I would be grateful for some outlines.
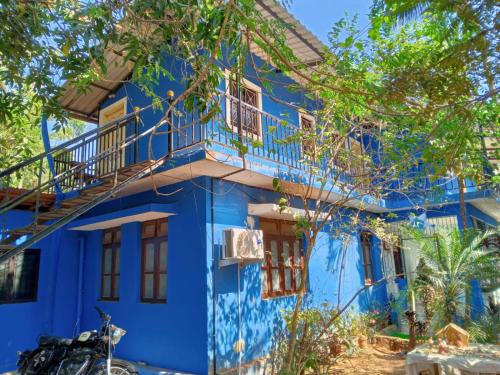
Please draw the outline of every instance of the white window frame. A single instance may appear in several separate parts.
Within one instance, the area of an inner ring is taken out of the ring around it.
[[[128,97],[126,96],[103,108],[99,112],[99,128],[103,127],[110,123],[119,119],[127,115],[127,109]],[[110,112],[115,110],[120,107],[123,107],[123,115],[113,120],[104,123],[104,117],[107,112]],[[119,168],[125,167],[125,149],[122,149],[121,152],[120,163]],[[105,163],[109,163],[109,160],[101,160],[97,162],[99,168],[107,168],[112,169],[108,166],[104,167]],[[118,136],[124,141],[126,136],[125,129],[121,129]],[[98,152],[103,152],[99,143],[97,146]]]
[[[103,108],[99,111],[99,127],[103,126],[107,124],[111,121],[104,123],[104,117],[107,112],[110,112],[116,110],[116,108],[122,106],[123,108],[123,118],[127,113],[127,97],[123,97],[115,102]],[[113,120],[112,121],[117,121],[115,120],[117,119]]]
[[[253,107],[246,103],[243,104],[256,109],[258,113],[257,120],[258,134],[252,133],[250,138],[261,140],[263,139],[262,116],[262,91],[261,87],[252,82],[245,78],[241,79],[243,86],[257,93],[258,107]],[[230,90],[231,72],[226,69],[225,72],[225,82],[226,104],[226,124],[234,133],[238,133],[238,128],[231,125],[231,98]],[[246,136],[250,137],[250,133]]]

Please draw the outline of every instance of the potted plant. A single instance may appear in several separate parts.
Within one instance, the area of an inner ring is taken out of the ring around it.
[[[333,334],[329,343],[330,354],[336,357],[340,356],[344,351],[343,344],[343,340],[338,334]]]
[[[352,318],[350,323],[351,325],[351,331],[353,336],[357,337],[357,344],[360,349],[365,349],[368,344],[368,333],[366,321],[366,317],[365,313],[360,315]]]

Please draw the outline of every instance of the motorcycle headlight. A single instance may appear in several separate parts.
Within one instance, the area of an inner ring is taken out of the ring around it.
[[[117,345],[121,339],[121,337],[125,335],[127,331],[116,326],[112,325],[110,328],[111,332],[111,341],[113,345]]]

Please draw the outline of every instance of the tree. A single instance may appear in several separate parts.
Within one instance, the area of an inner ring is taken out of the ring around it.
[[[419,280],[418,288],[431,287],[436,294],[434,298],[438,301],[435,305],[440,307],[439,313],[441,322],[450,323],[457,317],[461,296],[469,292],[471,279],[486,280],[498,277],[498,258],[495,252],[484,247],[484,241],[492,235],[496,235],[498,231],[491,230],[479,234],[472,230],[460,231],[456,229],[448,232],[436,232],[430,236],[419,230],[410,230],[411,237],[417,242],[427,269],[426,277]],[[470,310],[470,306],[466,306],[466,311]]]
[[[268,57],[268,65],[256,69],[256,74],[273,99],[272,84],[276,69],[297,79],[311,100],[319,102],[316,126],[292,134],[282,142],[304,143],[311,152],[301,162],[306,173],[300,198],[308,214],[299,220],[297,230],[308,238],[303,276],[305,281],[317,234],[329,223],[320,217],[321,213],[349,218],[348,228],[366,227],[383,236],[383,224],[375,219],[363,219],[363,204],[347,210],[345,206],[367,198],[380,198],[392,191],[389,182],[402,176],[416,165],[429,165],[420,174],[428,172],[434,178],[444,176],[451,170],[461,178],[473,177],[479,181],[488,179],[483,170],[485,161],[478,136],[479,132],[498,132],[494,126],[498,109],[490,83],[496,62],[483,56],[496,50],[495,40],[483,35],[485,30],[493,30],[494,17],[486,18],[488,10],[494,10],[486,0],[477,9],[482,15],[481,22],[471,21],[458,10],[434,6],[437,2],[421,3],[422,16],[396,28],[397,13],[392,8],[402,2],[389,0],[375,4],[368,40],[360,38],[355,24],[343,20],[334,26],[322,63],[312,67],[296,57],[287,44],[284,23],[267,19],[258,12],[253,0],[162,1],[102,0],[24,1],[2,0],[0,15],[10,21],[0,28],[0,40],[14,42],[0,44],[0,75],[3,85],[0,95],[0,121],[12,121],[12,112],[26,113],[27,104],[21,101],[21,94],[26,87],[32,86],[44,113],[61,118],[64,114],[57,102],[65,81],[83,90],[106,73],[106,55],[119,55],[125,62],[133,62],[131,80],[159,106],[160,98],[155,90],[160,77],[173,77],[173,72],[163,64],[166,55],[175,56],[186,63],[181,79],[186,88],[167,109],[164,119],[177,103],[184,100],[188,109],[207,112],[206,122],[220,110],[215,96],[226,64],[234,65],[237,78],[244,75],[247,60],[256,68],[249,50],[257,45]],[[369,134],[377,146],[362,155],[344,147],[347,137]],[[274,187],[284,195],[279,204],[284,208],[292,199],[284,181],[277,180]],[[296,337],[291,334],[286,368],[291,369]],[[301,285],[294,316],[300,311],[305,285]],[[418,185],[418,175],[415,181],[404,180],[403,191]],[[236,144],[244,157],[246,150],[243,144]],[[294,317],[291,323],[292,333],[297,324]],[[347,37],[341,40],[338,35],[346,31]],[[482,82],[488,82],[488,90],[483,88]],[[488,43],[487,48],[479,48],[482,43]]]
[[[32,90],[17,94],[23,98],[23,108],[30,109],[26,112],[22,109],[9,112],[9,120],[0,127],[0,148],[2,151],[0,154],[0,170],[3,170],[37,155],[44,152],[44,146],[42,140],[40,124],[41,118],[41,103],[37,101]],[[59,142],[67,140],[79,135],[85,130],[86,124],[81,121],[73,119],[67,119],[64,127],[57,127],[51,131],[50,135],[51,141]],[[16,175],[12,181],[0,181],[7,185],[19,188],[25,188],[35,186],[38,176],[37,168],[34,167],[25,169],[20,173]],[[44,173],[49,173],[46,165]]]
[[[421,144],[422,159],[428,166],[424,172],[433,176],[444,176],[451,172],[457,177],[461,211],[462,227],[467,228],[466,210],[464,192],[466,179],[471,179],[480,185],[489,181],[498,182],[498,172],[488,164],[485,150],[484,137],[491,137],[498,140],[500,136],[497,125],[498,103],[498,46],[500,29],[498,23],[499,9],[496,2],[488,0],[458,1],[440,0],[433,1],[416,0],[379,0],[373,6],[371,35],[377,38],[382,34],[386,35],[396,28],[402,30],[396,45],[389,44],[379,57],[388,74],[387,89],[412,97],[410,110],[418,113],[417,121],[403,121],[404,127],[425,141]],[[402,65],[396,62],[404,59],[408,62]],[[422,121],[421,114],[425,114],[426,121]]]

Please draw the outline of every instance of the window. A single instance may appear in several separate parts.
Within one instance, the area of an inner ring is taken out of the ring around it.
[[[262,263],[261,268],[261,279],[263,295],[264,298],[288,295],[296,293],[300,287],[301,277],[303,266],[302,241],[296,237],[293,231],[293,227],[294,223],[282,221],[265,219],[261,219],[261,228],[264,234],[265,259]]]
[[[0,265],[0,303],[12,303],[36,301],[37,297],[38,280],[40,256],[39,250],[27,249],[3,262]]]
[[[261,88],[248,80],[242,78],[240,87],[237,81],[229,77],[229,73],[227,71],[226,90],[229,94],[226,103],[226,114],[228,123],[234,132],[239,132],[239,124],[240,126],[239,115],[241,110],[241,132],[243,136],[262,138],[261,123],[262,97]],[[239,104],[239,99],[241,99],[241,107]]]
[[[365,279],[365,284],[370,286],[373,282],[373,268],[371,252],[371,235],[365,232],[361,234],[361,242],[362,254],[363,264]]]
[[[142,228],[142,264],[141,301],[151,303],[166,303],[167,273],[168,230],[167,219],[153,220],[155,221],[144,222]]]
[[[398,278],[404,278],[403,254],[400,244],[396,244],[393,248],[393,253],[395,268],[395,272]]]
[[[300,127],[304,132],[306,139],[311,132],[314,128],[315,122],[314,117],[303,113],[299,113],[300,121]],[[315,152],[315,144],[314,140],[306,140],[302,142],[302,152],[305,157],[310,157],[314,156]]]
[[[361,142],[357,140],[352,137],[347,137],[346,142],[346,147],[349,151],[349,172],[354,176],[360,178],[365,174],[365,168],[363,157],[363,148]]]
[[[108,229],[103,232],[102,272],[101,283],[101,300],[119,300],[120,269],[120,254],[121,232],[120,228],[119,228]]]
[[[118,159],[116,155],[112,150],[117,146],[115,145],[125,142],[126,133],[126,127],[122,125],[117,127],[108,128],[100,132],[97,142],[98,152],[101,153],[108,152],[109,156],[100,159],[97,164],[99,173],[102,174],[106,174],[115,171],[115,163],[117,163],[116,167],[121,168],[125,166],[125,147],[119,152]],[[123,117],[127,114],[127,97],[125,97],[100,110],[99,115],[99,127],[103,127],[106,125]]]

